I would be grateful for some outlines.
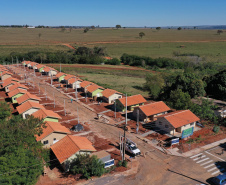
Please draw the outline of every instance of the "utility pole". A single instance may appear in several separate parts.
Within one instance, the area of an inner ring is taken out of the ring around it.
[[[53,81],[52,77],[52,73],[51,76],[51,87],[52,85],[52,81]]]
[[[125,152],[126,138],[126,133],[127,119],[127,93],[126,96],[126,114],[125,112],[126,116],[126,121],[124,127],[124,137],[123,150],[123,162],[125,159]]]
[[[64,111],[66,117],[66,113],[65,102],[65,98],[64,101]]]
[[[139,127],[139,109],[137,107],[137,125],[136,132],[138,135]]]
[[[78,103],[78,99],[77,92],[78,94],[77,89],[77,85],[75,81],[75,87],[76,91],[75,92],[76,100]]]
[[[115,114],[115,120],[116,118],[116,98],[114,102]]]
[[[45,85],[45,89],[46,101],[47,99],[47,95],[46,91],[46,87]]]
[[[55,95],[53,91],[54,104],[54,109],[55,107]]]
[[[61,62],[60,64],[60,73],[61,71]]]
[[[39,95],[40,93],[40,82],[39,84]]]
[[[78,102],[77,104],[77,109],[78,121],[78,125],[79,123],[79,117],[78,106]]]

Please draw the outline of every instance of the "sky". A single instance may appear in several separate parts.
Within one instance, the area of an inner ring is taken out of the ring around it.
[[[168,26],[187,26],[210,25],[226,25],[226,0],[0,0],[0,25],[24,25],[26,24],[34,26],[42,25],[49,26],[91,26],[91,25],[103,27],[113,27],[119,23],[122,27],[152,27],[161,26],[159,27]]]

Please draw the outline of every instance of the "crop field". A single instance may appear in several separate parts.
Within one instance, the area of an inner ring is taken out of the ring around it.
[[[188,53],[193,53],[205,58],[205,60],[224,63],[226,60],[226,53],[223,51],[226,46],[226,31],[219,35],[217,34],[217,30],[184,30],[162,29],[158,31],[155,29],[145,28],[147,29],[132,29],[128,28],[114,29],[107,29],[97,28],[86,33],[83,33],[83,29],[72,29],[71,31],[67,29],[63,31],[61,28],[37,28],[33,29],[19,28],[0,28],[0,55],[6,55],[12,52],[18,52],[23,53],[31,51],[66,51],[71,49],[64,44],[69,44],[74,47],[83,46],[91,47],[98,46],[106,47],[107,52],[109,56],[119,58],[124,53],[154,57],[152,58],[161,57],[173,57],[173,52],[180,52],[181,54]],[[143,32],[146,34],[142,39],[138,37],[139,32]]]

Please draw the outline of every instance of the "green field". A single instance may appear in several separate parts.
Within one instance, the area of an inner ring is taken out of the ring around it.
[[[68,67],[64,67],[63,66],[62,71],[66,73],[75,75],[79,75],[81,79],[91,81],[100,85],[104,87],[105,88],[111,88],[124,93],[128,93],[132,95],[138,94],[142,94],[143,96],[148,97],[148,92],[143,91],[142,89],[143,85],[145,82],[145,77],[147,74],[151,74],[151,72],[150,71],[136,70],[130,70],[131,67],[126,67],[128,68],[123,67],[123,70],[119,70],[111,69],[110,66],[108,70],[99,68],[101,69],[96,69],[86,68],[85,65],[79,65],[80,67],[78,68],[68,65]],[[54,68],[58,69],[58,66]],[[119,65],[117,67],[120,69]],[[103,66],[106,67],[108,66]]]
[[[128,29],[130,28],[122,29],[97,29],[91,30],[86,33],[83,33],[83,29],[72,29],[71,33],[68,28],[64,32],[59,28],[37,28],[33,29],[19,28],[0,28],[0,55],[6,55],[15,52],[23,53],[36,50],[41,51],[58,51],[62,50],[65,51],[71,49],[62,44],[69,44],[73,46],[89,46],[87,47],[100,46],[105,47],[109,56],[119,58],[124,53],[154,57],[152,58],[161,57],[173,57],[173,53],[174,51],[182,53],[194,53],[204,57],[204,60],[224,63],[226,60],[226,54],[224,50],[226,47],[226,32],[218,35],[216,30],[173,30],[163,29],[159,31],[152,29]],[[141,39],[137,36],[141,31],[145,33],[145,36]],[[181,44],[185,46],[184,48],[180,48]]]

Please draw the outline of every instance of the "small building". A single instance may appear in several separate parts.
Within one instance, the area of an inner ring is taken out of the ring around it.
[[[101,97],[102,97],[102,93],[101,93],[104,89],[104,88],[95,84],[92,84],[90,85],[86,88],[88,95],[89,96],[93,98],[94,97],[98,97],[96,98]]]
[[[84,80],[82,80],[79,78],[72,78],[68,80],[69,85],[74,89],[77,89],[75,88],[80,89],[81,88],[80,83]]]
[[[75,160],[77,154],[91,154],[91,153],[96,151],[96,150],[92,145],[92,143],[85,137],[83,137],[77,136],[68,135],[56,143],[51,146],[51,149],[60,163],[66,172],[67,171],[68,171],[71,163],[74,158]]]
[[[36,135],[36,141],[40,141],[44,146],[45,148],[49,148],[54,144],[62,139],[68,135],[66,134],[71,134],[70,130],[64,126],[63,126],[58,122],[54,122],[46,121],[45,123],[45,127],[43,127],[43,132],[40,136]]]
[[[104,101],[110,104],[114,103],[115,100],[118,99],[122,98],[122,93],[116,91],[112,89],[105,89],[105,90],[101,92],[103,96],[102,97]]]
[[[86,90],[88,86],[89,86],[94,83],[87,81],[82,81],[80,84],[81,90],[86,93],[87,93],[87,90]]]
[[[38,64],[35,69],[35,71],[39,72],[43,72],[42,71],[46,66],[39,64]]]
[[[28,87],[22,84],[15,82],[15,84],[11,86],[8,87],[8,91],[9,90],[8,92],[15,90],[16,89],[20,89],[27,90],[28,88]]]
[[[40,63],[32,62],[31,61],[29,68],[34,69],[35,69],[35,65],[36,66]]]
[[[16,89],[12,91],[11,90],[8,94],[8,97],[11,98],[12,102],[13,103],[17,103],[17,100],[15,100],[24,94],[28,93],[26,92],[28,91],[20,89]]]
[[[188,132],[192,132],[191,134],[193,134],[194,127],[195,129],[196,124],[200,119],[194,114],[189,110],[179,110],[181,111],[177,111],[162,115],[157,117],[157,120],[155,121],[155,125],[161,130],[172,135],[180,137],[181,136],[182,136],[183,131]]]
[[[42,109],[41,109],[37,111],[32,114],[32,116],[36,117],[34,118],[39,118],[41,120],[42,118],[44,122],[46,121],[59,122],[59,118],[60,119],[62,118],[56,113],[50,110]]]
[[[103,150],[101,151],[95,152],[90,155],[91,156],[95,156],[101,161],[102,161],[105,166],[103,167],[106,168],[110,167],[114,165],[114,159],[111,159],[111,155],[107,152]]]
[[[127,110],[132,111],[133,111],[135,107],[139,106],[144,105],[144,104],[146,101],[142,95],[138,94],[139,95],[135,95],[127,97]],[[118,111],[120,111],[125,112],[126,108],[126,97],[118,99],[116,101],[116,107]]]
[[[58,72],[56,69],[52,68],[50,68],[49,73],[48,75],[51,76],[56,76],[56,75]]]
[[[13,74],[8,71],[3,71],[1,74],[1,80],[3,80],[3,81],[11,77],[12,77]]]
[[[42,71],[41,71],[43,75],[48,75],[49,77],[49,73],[50,69],[49,67],[44,67]]]
[[[41,109],[46,109],[43,106],[38,103],[31,101],[26,101],[26,102],[18,106],[17,105],[17,110],[19,114],[22,114],[23,119],[24,119],[28,118],[26,117]]]
[[[24,61],[23,65],[26,67],[28,67],[28,65],[32,62],[30,61]]]
[[[1,86],[1,87],[6,89],[4,90],[7,92],[9,92],[9,88],[17,83],[18,83],[18,81],[8,80],[8,78],[6,82],[5,80]]]
[[[76,76],[68,74],[66,74],[66,76],[64,78],[65,83],[68,85],[69,85],[69,80],[71,79],[75,79],[76,77]]]
[[[31,102],[39,103],[40,100],[41,102],[41,99],[35,95],[31,94],[28,92],[27,93],[23,95],[18,98],[17,97],[17,102],[19,105],[24,103],[28,101],[33,101]]]
[[[65,76],[66,76],[66,74],[61,72],[60,72],[56,74],[56,77],[58,81],[59,82],[63,81]]]
[[[167,114],[171,109],[162,101],[158,101],[160,102],[155,102],[144,105],[137,107],[135,107],[133,112],[133,116],[137,119],[137,110],[139,113],[139,120],[142,121],[147,122],[151,121],[155,121],[156,120],[156,116],[161,116],[159,115]]]

